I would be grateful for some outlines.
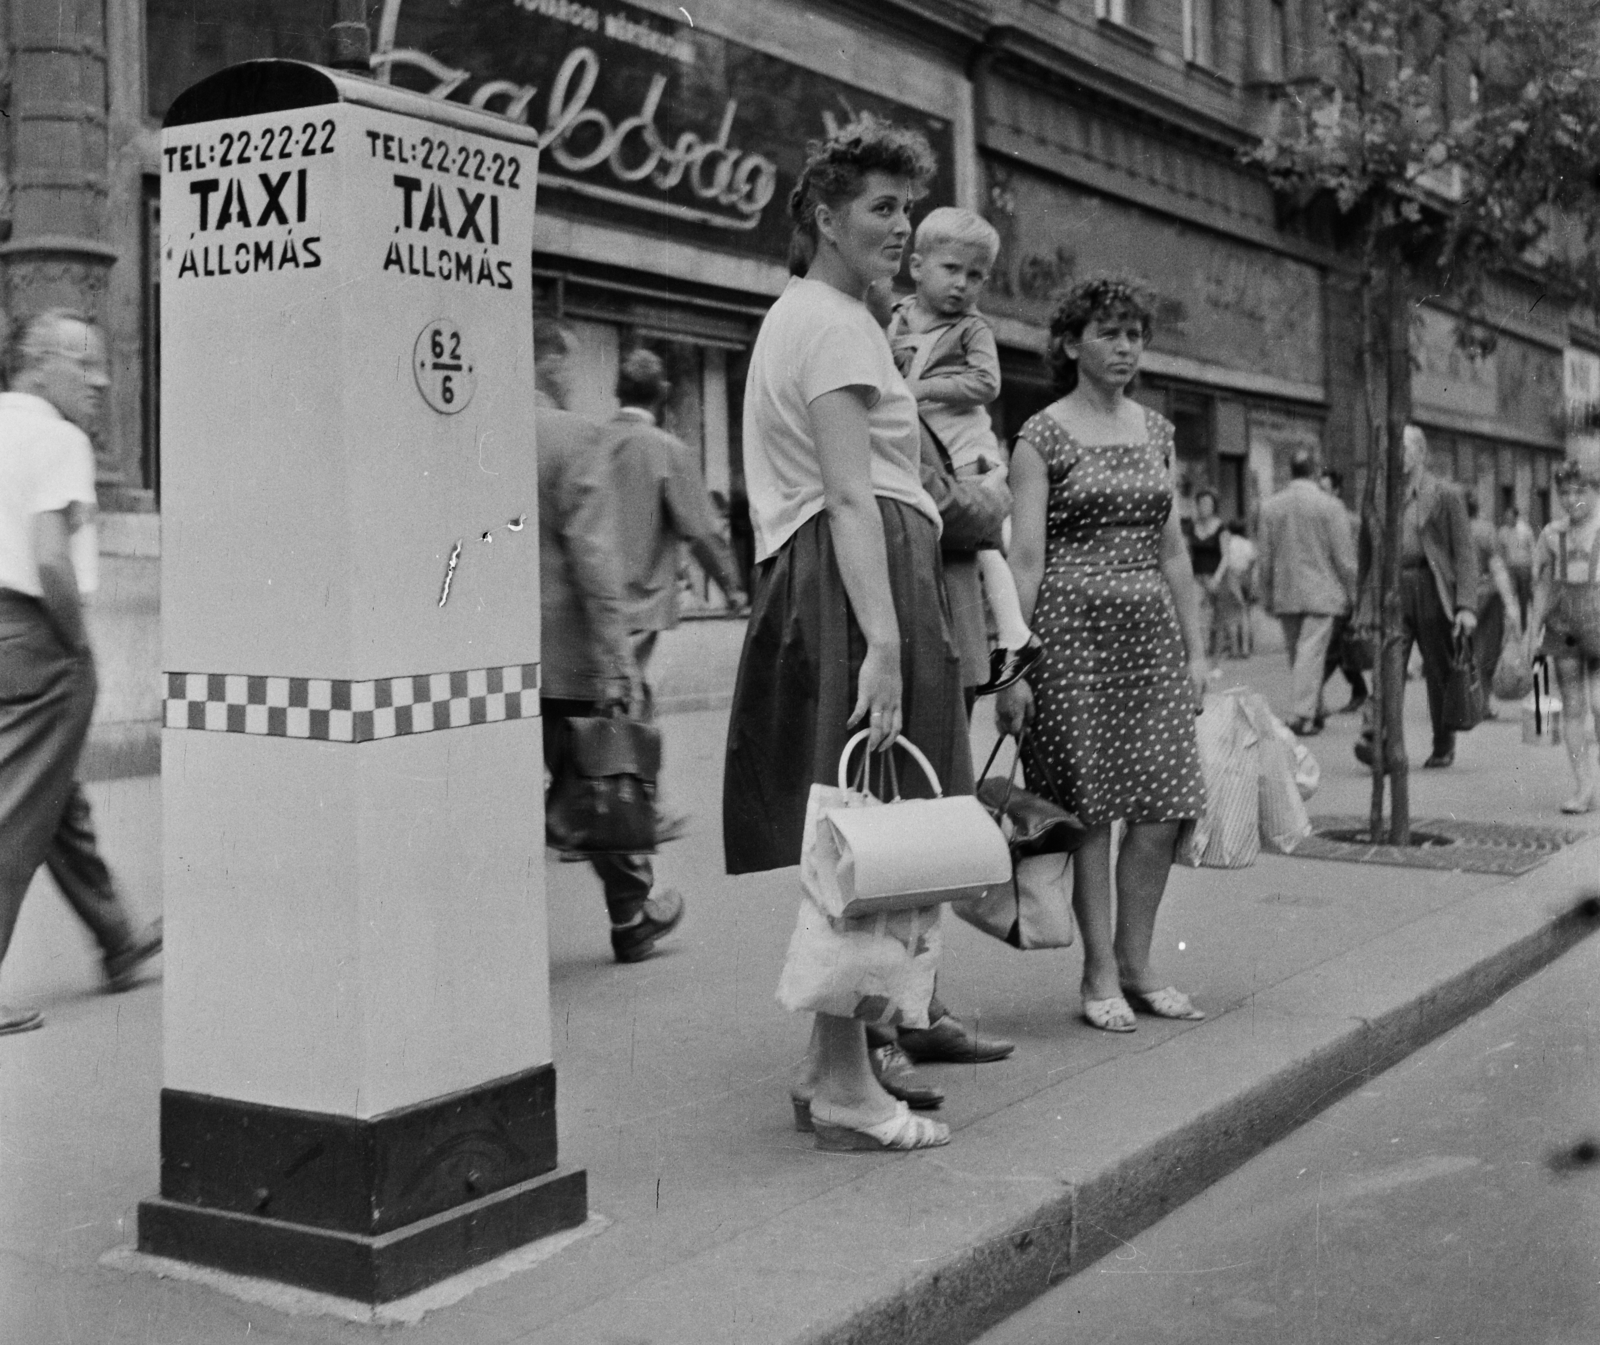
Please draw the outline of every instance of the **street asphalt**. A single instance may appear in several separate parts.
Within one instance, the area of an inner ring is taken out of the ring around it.
[[[633,967],[611,962],[598,883],[584,865],[547,864],[561,1161],[588,1170],[593,1217],[584,1234],[367,1317],[402,1323],[416,1345],[784,1344],[968,1341],[1064,1277],[1080,1271],[1369,1078],[1488,1003],[1587,934],[1595,921],[1573,905],[1600,885],[1600,834],[1572,845],[1521,879],[1267,856],[1242,872],[1175,870],[1158,929],[1158,965],[1211,1015],[1203,1024],[1143,1020],[1132,1037],[1097,1033],[1078,1018],[1078,950],[1019,954],[949,920],[940,991],[960,1015],[1019,1043],[1007,1062],[927,1070],[948,1092],[949,1148],[906,1156],[822,1154],[792,1128],[785,1081],[805,1042],[806,1023],[779,1010],[772,995],[799,899],[795,871],[733,879],[721,874],[719,801],[725,710],[700,708],[664,717],[670,803],[694,815],[689,835],[661,856],[660,877],[685,891],[689,916],[658,957]],[[44,1030],[0,1040],[0,1340],[28,1345],[358,1341],[374,1334],[351,1308],[266,1286],[190,1279],[130,1257],[136,1202],[156,1191],[161,1002],[157,984],[104,998],[84,936],[42,877],[30,897],[0,983],[0,998],[44,1008]],[[1569,784],[1562,752],[1523,746],[1511,706],[1505,718],[1463,737],[1454,769],[1413,775],[1415,815],[1556,825]],[[91,787],[106,850],[144,911],[160,909],[159,780],[145,776]],[[1362,813],[1369,781],[1350,755],[1356,723],[1338,716],[1312,745],[1324,768],[1313,814]],[[661,677],[657,692],[668,706],[715,702],[729,678],[736,643],[723,636],[716,660],[680,652],[684,681]],[[1288,684],[1280,655],[1225,666],[1219,687],[1245,681],[1280,699]],[[1412,687],[1407,725],[1413,751],[1427,744],[1421,686]],[[981,709],[974,745],[992,740]]]

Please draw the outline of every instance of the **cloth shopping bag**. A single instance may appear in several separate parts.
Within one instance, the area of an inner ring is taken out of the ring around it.
[[[1549,660],[1542,655],[1534,660],[1531,672],[1532,689],[1521,705],[1522,739],[1526,745],[1559,745],[1562,741],[1563,727],[1563,706],[1560,697],[1553,694],[1551,690]]]
[[[569,718],[563,731],[570,735],[546,796],[546,840],[554,848],[572,853],[652,853],[656,848],[656,790],[661,758],[661,733],[656,727],[624,715]]]
[[[1533,694],[1533,673],[1528,658],[1522,634],[1514,620],[1507,622],[1501,653],[1492,677],[1492,693],[1498,700],[1519,701]]]
[[[985,766],[976,797],[990,811],[1006,838],[1012,861],[1012,881],[989,888],[985,895],[953,904],[954,913],[966,922],[1013,947],[1025,950],[1067,947],[1074,941],[1074,923],[1071,905],[1073,873],[1071,858],[1086,834],[1078,819],[1052,802],[1017,786],[1015,778],[1022,753],[1030,748],[1025,736],[1018,744],[1009,776],[986,776],[1005,738],[998,740]]]
[[[779,1003],[789,1011],[823,1013],[885,1026],[926,1027],[941,944],[939,906],[881,912],[858,919],[832,918],[807,897],[802,899],[776,994]]]
[[[1314,775],[1320,781],[1320,766],[1288,727],[1274,715],[1263,695],[1245,692],[1239,701],[1259,736],[1258,772],[1260,836],[1262,847],[1273,853],[1290,853],[1313,830],[1304,803],[1301,780]],[[1300,753],[1310,765],[1302,765]]]
[[[1206,789],[1206,804],[1202,816],[1185,823],[1180,830],[1175,856],[1176,862],[1193,867],[1242,868],[1253,864],[1260,850],[1259,795],[1259,734],[1241,702],[1242,691],[1232,691],[1208,698],[1196,722],[1197,743]]]
[[[1463,732],[1473,730],[1483,718],[1484,692],[1472,637],[1464,635],[1457,637],[1453,645],[1451,665],[1446,677],[1441,712],[1441,725],[1446,731]]]
[[[882,756],[888,799],[871,795],[867,752],[853,784],[848,775],[853,750],[869,738],[865,729],[850,739],[841,755],[837,786],[812,785],[802,849],[802,882],[821,909],[833,917],[857,917],[884,911],[906,910],[984,895],[991,886],[1011,882],[1011,856],[997,824],[972,795],[945,797],[931,764],[916,746],[902,736]],[[901,748],[921,767],[934,792],[934,799],[901,799],[892,753]]]

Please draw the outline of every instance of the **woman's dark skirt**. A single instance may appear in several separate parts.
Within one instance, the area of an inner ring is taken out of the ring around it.
[[[810,785],[836,781],[838,758],[852,731],[845,724],[853,710],[867,643],[848,601],[825,512],[804,523],[778,553],[758,567],[753,604],[736,683],[728,737],[723,798],[725,865],[731,875],[797,865]],[[943,577],[937,527],[910,504],[878,497],[887,550],[890,588],[900,628],[903,679],[902,732],[928,756],[947,795],[973,792],[972,765],[962,691],[962,674]],[[928,796],[919,768],[899,753],[899,779],[905,797]]]

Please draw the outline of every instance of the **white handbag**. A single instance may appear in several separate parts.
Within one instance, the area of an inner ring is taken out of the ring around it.
[[[870,736],[864,729],[850,739],[840,757],[837,794],[831,786],[812,786],[830,796],[816,811],[813,864],[802,866],[802,878],[819,907],[832,917],[857,918],[886,911],[907,910],[982,896],[991,886],[1012,882],[1010,850],[998,826],[974,796],[943,796],[939,779],[924,754],[903,736],[895,740],[921,767],[936,796],[930,799],[900,799],[890,751],[884,757],[893,798],[875,800],[865,788],[851,788],[848,762],[855,748]],[[867,763],[864,759],[857,783],[866,785]]]

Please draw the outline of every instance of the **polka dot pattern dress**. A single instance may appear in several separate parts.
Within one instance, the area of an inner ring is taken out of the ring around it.
[[[1048,411],[1035,415],[1020,431],[1046,463],[1049,486],[1045,568],[1032,626],[1047,651],[1028,679],[1037,703],[1031,739],[1061,793],[1059,802],[1088,825],[1110,821],[1155,822],[1197,817],[1204,809],[1205,793],[1195,736],[1193,698],[1186,670],[1186,650],[1160,562],[1161,537],[1173,502],[1169,469],[1174,427],[1166,419],[1146,409],[1147,443],[1082,446]],[[1051,788],[1024,756],[1028,788],[1048,796]]]

